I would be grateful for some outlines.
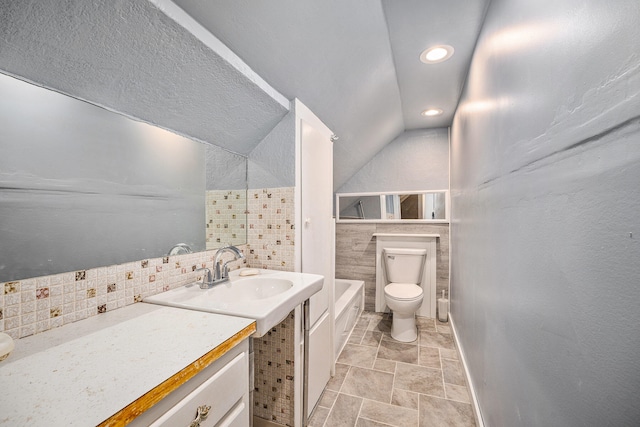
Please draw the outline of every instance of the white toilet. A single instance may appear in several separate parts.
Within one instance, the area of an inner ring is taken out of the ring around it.
[[[386,279],[387,284],[384,288],[385,302],[393,313],[391,335],[395,340],[403,342],[411,342],[417,340],[417,331],[415,319],[415,314],[422,304],[423,300],[423,289],[419,284],[421,283],[427,251],[423,249],[395,248],[383,248],[383,255]]]

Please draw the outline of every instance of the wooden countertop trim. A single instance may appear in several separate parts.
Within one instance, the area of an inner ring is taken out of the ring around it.
[[[124,426],[157,403],[219,358],[246,338],[247,338],[256,331],[256,323],[254,322],[249,325],[200,358],[137,399],[98,425],[99,427]]]

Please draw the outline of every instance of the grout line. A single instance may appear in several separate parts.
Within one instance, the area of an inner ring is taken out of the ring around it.
[[[364,402],[364,398],[361,397],[361,403],[360,407],[358,411],[358,413],[355,420],[354,427],[357,423],[357,422],[360,417],[360,413],[361,413]]]
[[[442,380],[443,388],[445,399],[447,399],[447,391],[445,382],[444,377],[444,366],[442,362],[442,355],[440,351],[439,352],[439,359],[441,367],[442,375]]]

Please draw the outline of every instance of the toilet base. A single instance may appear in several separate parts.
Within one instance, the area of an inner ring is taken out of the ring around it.
[[[393,313],[391,332],[391,337],[396,340],[402,342],[414,342],[417,338],[417,330],[415,318],[415,313],[405,314],[394,312]]]

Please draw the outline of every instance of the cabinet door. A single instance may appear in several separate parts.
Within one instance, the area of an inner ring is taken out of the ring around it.
[[[221,420],[229,421],[231,426],[237,424],[230,423],[237,418],[237,423],[245,419],[247,424],[238,424],[248,426],[248,361],[246,353],[242,352],[191,393],[170,409],[151,425],[155,427],[170,427],[182,425],[188,426],[196,417],[198,407],[203,405],[210,406],[208,415],[204,421],[199,424],[203,427],[214,426]]]

